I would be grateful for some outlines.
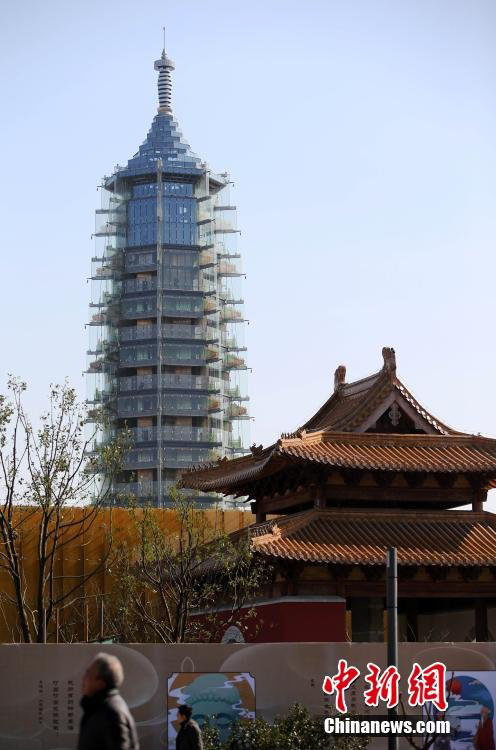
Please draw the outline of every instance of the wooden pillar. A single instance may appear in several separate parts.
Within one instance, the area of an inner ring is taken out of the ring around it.
[[[476,641],[484,642],[488,640],[489,633],[488,628],[488,617],[486,600],[478,597],[475,601],[474,613],[475,615],[475,637]]]
[[[266,514],[265,512],[261,512],[260,509],[259,501],[253,501],[250,503],[251,507],[251,511],[256,517],[256,523],[260,523],[265,522],[266,518]]]
[[[472,502],[472,512],[483,512],[483,504],[487,497],[487,491],[479,487],[475,492]]]
[[[325,479],[316,484],[315,488],[314,509],[324,509],[326,506],[326,479]]]

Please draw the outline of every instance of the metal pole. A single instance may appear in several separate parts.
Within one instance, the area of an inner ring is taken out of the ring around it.
[[[161,157],[157,161],[157,195],[156,199],[157,239],[156,259],[157,273],[156,279],[157,289],[156,303],[157,307],[156,329],[157,335],[157,416],[156,420],[157,468],[157,480],[158,508],[163,505],[162,477],[163,465],[162,417],[163,409],[162,382],[163,349],[162,330],[163,300],[163,253],[165,238],[165,227],[163,207],[163,163]]]
[[[386,562],[387,568],[387,666],[398,666],[398,621],[397,598],[397,552],[396,548],[389,548],[387,554]],[[398,750],[398,737],[388,736],[388,750]],[[387,710],[390,718],[396,717],[397,713],[396,708],[392,708]]]

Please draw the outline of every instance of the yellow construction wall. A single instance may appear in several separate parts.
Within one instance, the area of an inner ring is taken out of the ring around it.
[[[65,531],[62,545],[55,555],[56,592],[68,592],[79,582],[86,572],[98,566],[105,557],[111,533],[114,551],[121,547],[124,541],[131,541],[135,528],[135,521],[131,516],[131,511],[123,508],[109,509],[100,509],[91,528],[81,528],[81,521],[89,510],[78,508],[67,508],[64,512],[64,522],[75,521],[78,525]],[[81,613],[80,640],[98,636],[99,607],[102,595],[112,592],[112,566],[104,566],[98,574],[87,581],[76,593],[75,609]],[[16,510],[15,519],[19,534],[18,538],[26,580],[28,599],[34,603],[37,585],[38,571],[37,554],[38,532],[42,516],[38,509],[24,509]],[[209,526],[230,533],[242,529],[255,522],[253,514],[240,510],[198,510],[194,512],[204,515]],[[22,641],[20,634],[15,631],[15,617],[12,607],[4,598],[13,594],[12,583],[8,574],[0,566],[0,592],[4,594],[0,615],[0,642]],[[146,512],[152,512],[165,534],[174,534],[177,530],[177,517],[172,509],[154,509]],[[56,629],[54,621],[48,628],[48,642],[56,641]],[[71,616],[69,610],[61,610],[59,614],[60,625]],[[89,634],[85,630],[85,620],[90,623]],[[88,616],[84,617],[84,606],[88,607]]]

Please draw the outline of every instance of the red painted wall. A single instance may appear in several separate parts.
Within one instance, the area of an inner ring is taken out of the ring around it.
[[[290,642],[341,642],[346,640],[346,606],[345,601],[337,597],[331,597],[327,600],[316,598],[306,597],[302,598],[289,596],[253,604],[251,608],[257,609],[257,617],[245,624],[251,623],[244,635],[246,642],[261,643]],[[222,618],[222,610],[217,610],[220,618]]]
[[[345,602],[335,601],[326,602],[316,601],[278,601],[273,604],[265,604],[261,606],[254,605],[258,613],[256,620],[260,631],[245,640],[253,642],[337,642],[345,641],[345,627],[346,607]]]

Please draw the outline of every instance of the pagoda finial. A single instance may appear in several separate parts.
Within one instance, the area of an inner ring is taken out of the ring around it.
[[[158,112],[166,114],[172,114],[171,98],[172,94],[172,88],[171,71],[175,69],[174,63],[167,55],[165,48],[165,27],[163,27],[164,39],[164,45],[161,58],[154,63],[154,69],[159,71],[158,84],[158,91],[159,103]]]

